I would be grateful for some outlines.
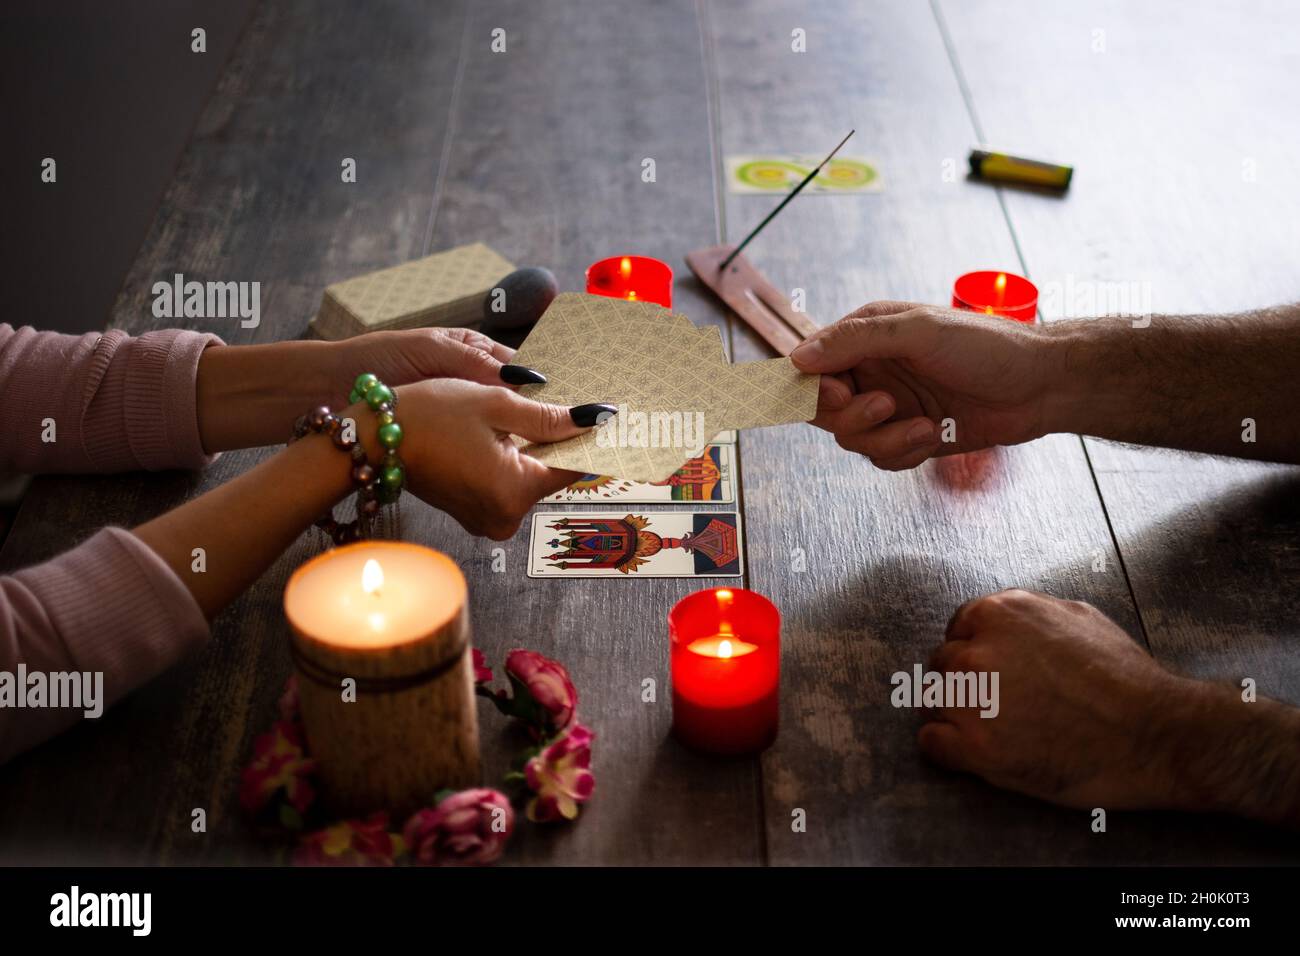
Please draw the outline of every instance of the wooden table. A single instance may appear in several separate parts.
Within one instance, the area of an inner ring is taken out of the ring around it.
[[[806,290],[809,311],[823,324],[874,298],[945,302],[954,276],[985,265],[1024,271],[1038,282],[1146,281],[1157,311],[1229,310],[1300,298],[1294,161],[1300,142],[1290,98],[1300,15],[1277,2],[1232,12],[1214,3],[1079,4],[732,0],[537,4],[520,0],[314,4],[302,0],[259,7],[202,117],[119,297],[112,324],[138,334],[154,327],[149,288],[159,277],[261,281],[263,320],[259,329],[215,328],[230,344],[302,337],[326,283],[468,241],[484,240],[518,263],[547,265],[573,290],[590,260],[628,248],[679,264],[687,250],[742,235],[773,200],[726,194],[719,173],[727,153],[822,150],[854,126],[853,151],[876,159],[886,186],[879,196],[799,199],[749,251],[777,287]],[[509,859],[549,863],[1002,864],[1266,862],[1297,859],[1296,839],[1222,818],[1112,813],[1106,835],[1092,834],[1087,813],[1057,809],[928,766],[913,745],[918,716],[888,705],[889,674],[924,661],[959,601],[1016,584],[1096,603],[1170,667],[1199,675],[1257,679],[1261,692],[1300,704],[1300,480],[1297,469],[1156,452],[1061,435],[989,455],[987,472],[933,463],[905,475],[878,472],[810,427],[786,427],[741,435],[742,511],[749,545],[745,584],[769,595],[785,613],[782,736],[761,758],[717,761],[686,753],[669,736],[669,695],[641,703],[644,677],[667,689],[666,610],[699,583],[688,580],[528,580],[525,531],[505,545],[506,573],[491,573],[492,548],[428,507],[404,505],[406,535],[454,554],[470,578],[476,642],[492,657],[523,643],[567,662],[581,691],[581,715],[597,731],[597,795],[576,826],[522,830]],[[0,858],[5,862],[258,862],[267,858],[238,815],[237,777],[290,669],[280,598],[287,575],[317,547],[304,538],[216,623],[211,645],[111,711],[0,769]],[[50,558],[109,522],[132,526],[246,469],[268,451],[226,454],[207,473],[37,480],[0,555],[4,572]],[[1071,193],[1058,199],[965,181],[965,151],[982,138],[1078,166]],[[678,279],[675,304],[698,323],[718,323],[737,361],[770,354],[691,279]],[[499,722],[485,713],[484,753],[493,779],[508,756]],[[357,159],[358,182],[340,183],[342,158]],[[195,807],[207,809],[208,833],[190,832]],[[490,51],[492,29],[506,30],[507,52]],[[791,51],[793,29],[806,30],[807,53]],[[641,181],[644,158],[656,160],[657,182]],[[794,810],[806,810],[807,832],[792,832]]]

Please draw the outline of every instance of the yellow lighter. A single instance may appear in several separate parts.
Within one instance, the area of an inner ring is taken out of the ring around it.
[[[990,180],[1013,182],[1062,190],[1068,189],[1073,173],[1073,167],[1015,156],[1010,154],[977,148],[970,151],[969,160],[972,175]]]

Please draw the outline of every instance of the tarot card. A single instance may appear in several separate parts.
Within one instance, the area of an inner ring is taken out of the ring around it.
[[[639,482],[603,476],[587,475],[565,488],[545,498],[544,502],[577,503],[625,502],[630,503],[703,503],[716,504],[735,503],[735,450],[733,445],[711,444],[705,447],[703,454],[688,461],[669,478],[658,482]]]
[[[699,447],[726,431],[807,421],[816,415],[818,377],[800,373],[786,357],[738,364],[725,361],[723,343],[716,326],[698,329],[673,319],[673,314],[653,305],[564,292],[553,301],[516,354],[515,362],[538,370],[548,377],[547,383],[520,387],[520,394],[536,400],[569,406],[597,401],[617,401],[619,413],[605,425],[571,439],[549,444],[533,444],[517,439],[525,453],[550,466],[589,475],[608,475],[628,480],[655,482],[669,479]]]
[[[531,531],[528,576],[545,578],[622,577],[739,577],[742,569],[742,545],[739,514],[716,512],[602,512],[550,512],[534,514]]]

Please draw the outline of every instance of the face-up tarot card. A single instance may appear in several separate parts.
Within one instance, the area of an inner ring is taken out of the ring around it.
[[[647,512],[640,514],[621,512],[551,512],[534,514],[531,532],[528,575],[534,577],[740,577],[743,555],[739,517],[734,513],[704,512]]]
[[[597,503],[612,502],[635,503],[731,503],[735,502],[735,446],[730,444],[712,444],[705,447],[703,454],[688,461],[669,478],[659,482],[640,482],[601,476],[587,475],[565,488],[545,498],[544,502],[573,503]]]

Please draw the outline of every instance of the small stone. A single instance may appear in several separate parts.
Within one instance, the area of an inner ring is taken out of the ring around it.
[[[526,267],[509,274],[488,291],[483,304],[483,331],[488,335],[493,330],[517,330],[529,327],[536,323],[558,293],[558,284],[554,275],[547,269],[539,267]],[[505,310],[497,313],[492,307],[499,302]]]

